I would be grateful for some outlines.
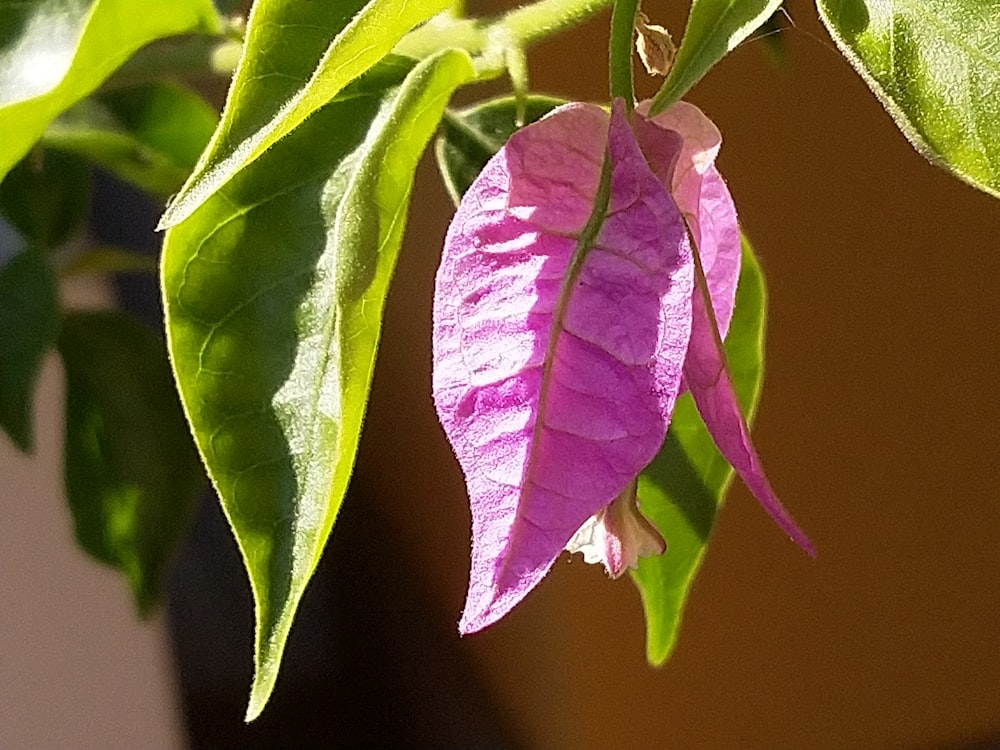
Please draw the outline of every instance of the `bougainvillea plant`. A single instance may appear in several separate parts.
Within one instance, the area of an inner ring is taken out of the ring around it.
[[[457,209],[445,239],[434,292],[433,401],[466,480],[473,519],[468,597],[459,627],[466,634],[494,624],[536,587],[565,549],[636,583],[646,612],[648,660],[662,664],[673,646],[684,601],[733,470],[785,534],[811,555],[815,550],[773,492],[749,433],[763,366],[764,283],[725,181],[713,164],[722,139],[710,118],[681,99],[723,56],[771,22],[781,0],[694,0],[676,48],[648,0],[540,0],[485,18],[450,0],[257,0],[241,15],[226,16],[209,0],[162,0],[152,14],[140,0],[0,0],[0,208],[9,240],[0,246],[0,426],[18,448],[32,450],[31,402],[41,359],[55,347],[63,360],[67,383],[65,488],[78,539],[88,552],[122,571],[143,614],[155,605],[165,565],[184,528],[207,469],[245,561],[256,606],[255,674],[247,717],[258,716],[272,692],[296,609],[332,530],[352,472],[373,373],[385,301],[404,232],[415,168],[430,143]],[[837,45],[920,153],[980,190],[1000,195],[1000,10],[978,0],[817,0],[818,12]],[[167,345],[123,313],[77,311],[60,303],[59,280],[76,273],[142,270],[147,262],[124,249],[88,246],[76,231],[84,214],[91,163],[163,201],[161,283]],[[602,103],[572,103],[530,92],[526,71],[529,46],[611,8],[609,95]],[[457,108],[454,93],[493,78],[508,81],[512,94]],[[221,114],[184,80],[232,77]],[[632,66],[665,78],[650,101],[635,101]]]

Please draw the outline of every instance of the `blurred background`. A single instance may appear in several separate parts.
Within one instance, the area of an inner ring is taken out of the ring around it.
[[[153,626],[133,621],[123,584],[72,549],[59,483],[59,366],[46,369],[38,457],[29,462],[0,444],[0,671],[0,748],[566,748],[903,748],[918,750],[1000,747],[1000,470],[996,440],[1000,417],[1000,301],[992,282],[1000,276],[1000,203],[952,178],[916,154],[822,30],[808,1],[786,3],[791,21],[775,37],[744,43],[688,96],[717,123],[725,138],[719,163],[765,271],[770,292],[767,374],[754,435],[774,486],[820,550],[813,561],[782,536],[739,483],[734,483],[693,591],[675,655],[661,670],[647,667],[639,596],[629,580],[608,581],[601,569],[566,559],[512,615],[484,633],[459,639],[456,631],[468,570],[469,516],[462,477],[436,421],[430,396],[430,310],[435,264],[452,208],[430,160],[419,172],[407,236],[391,294],[372,399],[350,495],[294,629],[273,702],[253,726],[241,724],[251,675],[252,609],[235,545],[213,500],[207,496],[172,576],[166,611]],[[583,100],[606,100],[606,14],[531,51],[532,88]],[[150,246],[158,206],[139,205],[123,220],[134,200],[104,181],[114,217],[94,216],[94,232],[140,231]],[[680,38],[686,4],[647,0],[645,12]],[[119,298],[156,319],[154,282],[119,288]],[[639,88],[652,94],[657,83],[640,77]]]

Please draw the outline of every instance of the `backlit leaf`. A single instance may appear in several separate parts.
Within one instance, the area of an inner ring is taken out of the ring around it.
[[[350,478],[371,381],[385,298],[401,240],[414,170],[453,90],[473,77],[471,59],[462,51],[445,51],[418,64],[397,57],[383,61],[228,182],[166,236],[162,268],[170,350],[183,401],[198,444],[242,552],[256,600],[256,673],[247,718],[260,713],[272,690],[296,608],[329,535]]]
[[[153,5],[139,0],[0,0],[0,134],[0,177],[25,155],[57,115],[92,92],[138,49],[157,38],[190,32],[215,33],[219,28],[218,18],[210,0],[159,0]]]
[[[977,188],[1000,198],[1000,2],[993,0],[817,0],[820,15],[836,44],[883,104],[912,145],[925,156]]]
[[[336,96],[347,85],[383,58],[406,32],[448,6],[451,0],[341,0],[337,2],[311,2],[284,0],[257,0],[248,20],[244,54],[237,69],[219,128],[197,168],[161,219],[161,229],[182,221],[224,184]]]

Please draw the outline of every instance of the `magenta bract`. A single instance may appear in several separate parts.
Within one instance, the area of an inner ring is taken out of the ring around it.
[[[753,444],[726,365],[722,342],[731,320],[740,266],[741,243],[735,208],[727,187],[713,164],[722,141],[719,132],[698,108],[685,102],[680,102],[651,120],[636,118],[636,130],[643,149],[649,156],[650,150],[644,136],[655,129],[663,129],[680,134],[684,145],[669,183],[665,174],[661,175],[679,206],[693,237],[702,272],[696,275],[696,291],[692,306],[692,330],[684,371],[684,380],[716,445],[766,511],[785,532],[810,555],[816,555],[812,544],[780,502],[770,485]],[[649,109],[645,102],[636,109],[641,116]]]
[[[731,316],[739,267],[739,234],[731,199],[713,164],[719,133],[697,109],[683,104],[650,121],[636,112],[630,124],[619,101],[610,114],[595,105],[569,104],[514,134],[467,191],[449,229],[437,278],[434,312],[434,397],[439,417],[465,474],[472,510],[472,570],[460,631],[477,631],[501,618],[539,582],[568,543],[586,553],[576,532],[588,533],[610,573],[617,575],[641,554],[662,552],[662,540],[636,510],[635,479],[662,446],[683,376],[720,448],[788,532],[797,531],[771,493],[762,498],[751,481],[759,475],[769,493],[746,430],[734,429],[733,416],[745,428],[725,366],[715,319],[725,329]],[[700,275],[688,241],[688,228],[702,250]]]

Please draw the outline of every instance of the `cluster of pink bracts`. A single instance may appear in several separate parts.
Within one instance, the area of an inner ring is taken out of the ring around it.
[[[465,195],[448,232],[436,285],[434,336],[434,395],[439,417],[464,471],[473,512],[471,581],[459,631],[474,632],[500,619],[540,581],[563,550],[580,551],[616,576],[637,562],[637,556],[664,552],[664,540],[638,510],[635,479],[662,447],[678,393],[688,388],[716,444],[766,510],[795,541],[812,554],[811,545],[770,488],[751,440],[726,368],[722,342],[731,320],[740,265],[740,236],[732,198],[713,163],[721,141],[718,129],[695,107],[684,102],[651,119],[642,105],[630,115],[618,100],[610,113],[593,104],[568,104],[515,134],[488,164]]]

